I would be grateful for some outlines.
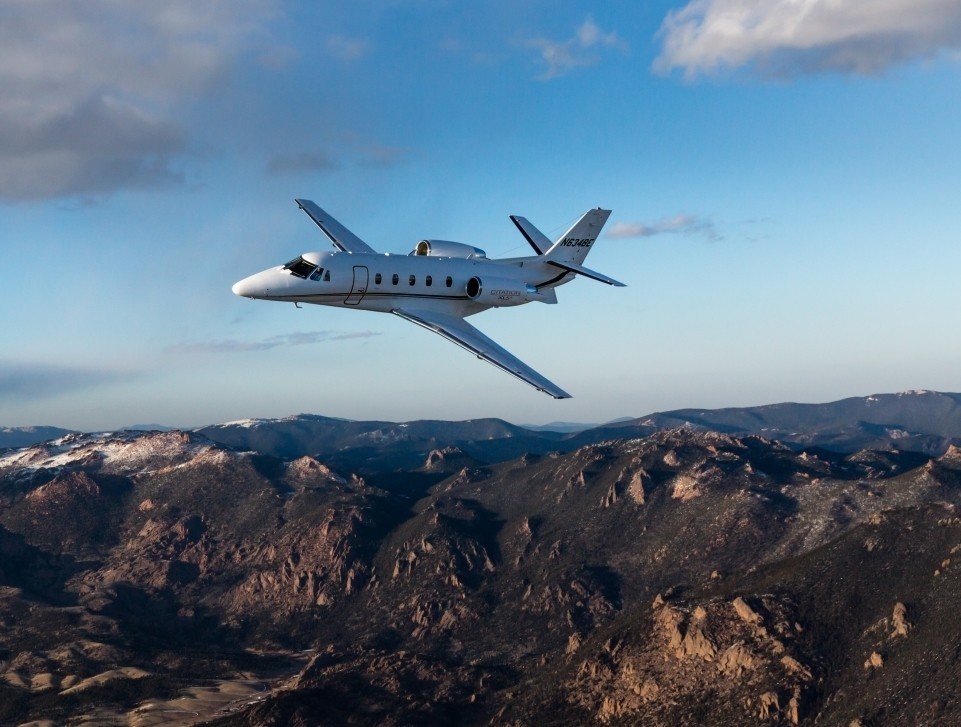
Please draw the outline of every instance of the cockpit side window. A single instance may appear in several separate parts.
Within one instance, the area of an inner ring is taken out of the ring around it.
[[[317,266],[307,261],[302,257],[298,257],[284,265],[284,269],[288,270],[293,275],[300,278],[305,279],[314,271]]]
[[[318,268],[314,272],[310,274],[309,279],[315,281],[320,280],[321,276],[325,273],[323,268]]]

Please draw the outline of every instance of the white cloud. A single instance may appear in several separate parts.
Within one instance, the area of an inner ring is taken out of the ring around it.
[[[672,217],[662,219],[649,224],[636,222],[632,223],[616,223],[606,235],[611,238],[625,238],[648,237],[665,234],[702,235],[711,240],[717,240],[721,238],[712,221],[696,216],[684,214],[680,214]]]
[[[110,192],[122,187],[167,184],[180,180],[174,161],[188,149],[187,131],[175,120],[177,106],[209,89],[228,75],[232,63],[269,14],[271,0],[169,0],[157,3],[120,0],[86,0],[82,2],[60,2],[56,0],[6,0],[0,10],[0,199],[7,201]]]
[[[655,70],[663,72],[681,68],[687,78],[747,66],[764,75],[786,77],[830,71],[868,74],[879,72],[897,63],[933,56],[961,48],[961,4],[956,0],[770,0],[692,0],[686,6],[668,14],[660,30],[664,48],[654,64]]]
[[[626,49],[626,43],[619,38],[616,32],[604,33],[589,15],[571,38],[563,41],[558,41],[542,38],[529,39],[525,45],[539,49],[542,60],[546,65],[546,70],[538,77],[544,81],[563,75],[573,69],[597,64],[600,59],[599,50],[606,48]]]

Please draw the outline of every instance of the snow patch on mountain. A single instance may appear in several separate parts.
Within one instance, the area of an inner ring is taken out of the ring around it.
[[[173,431],[148,433],[130,432],[91,434],[72,434],[41,444],[12,451],[0,456],[0,470],[15,469],[35,471],[42,469],[60,469],[81,466],[96,466],[106,471],[150,470],[162,463],[169,466],[171,461],[187,462],[217,446],[204,438],[182,432]]]

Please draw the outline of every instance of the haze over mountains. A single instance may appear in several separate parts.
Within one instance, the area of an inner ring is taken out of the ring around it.
[[[952,442],[961,440],[961,394],[921,391],[851,398],[824,404],[785,403],[754,407],[709,410],[687,409],[656,413],[597,426],[580,426],[564,422],[556,426],[523,427],[492,418],[459,422],[427,420],[402,423],[375,421],[357,421],[306,414],[278,419],[252,419],[202,427],[195,430],[218,442],[283,457],[313,454],[332,455],[348,449],[360,450],[368,446],[379,458],[388,459],[391,451],[410,451],[416,442],[421,449],[457,443],[477,451],[486,459],[562,449],[568,451],[584,444],[617,437],[642,436],[660,430],[682,427],[695,431],[715,431],[738,435],[754,434],[806,447],[822,447],[846,453],[866,448],[943,453]],[[29,446],[73,431],[54,427],[0,428],[0,447]],[[170,430],[163,425],[135,425],[128,430]]]
[[[577,433],[536,432],[493,419],[464,422],[356,422],[312,416],[238,422],[187,432],[70,433],[0,454],[0,725],[46,719],[54,722],[247,725],[340,723],[811,725],[955,724],[961,722],[958,604],[961,593],[961,449],[956,445],[959,395],[913,392],[820,405],[781,405],[744,410],[670,412]],[[790,446],[768,436],[740,433],[750,427],[793,439]],[[884,449],[857,449],[866,437]]]

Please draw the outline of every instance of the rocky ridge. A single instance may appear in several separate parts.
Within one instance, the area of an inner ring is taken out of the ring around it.
[[[951,615],[961,587],[955,566],[961,556],[961,456],[955,447],[936,457],[906,452],[801,452],[769,439],[678,429],[487,464],[452,444],[417,453],[409,470],[349,472],[313,456],[281,458],[227,448],[198,434],[181,432],[72,435],[0,455],[0,723],[50,716],[66,721],[107,705],[120,715],[209,679],[271,674],[274,690],[256,704],[234,703],[202,717],[223,724],[309,724],[326,719],[391,724],[430,720],[465,723],[848,724],[920,723],[961,717],[961,705],[952,695],[959,662],[950,645],[960,635]],[[306,650],[314,657],[301,669],[293,658]]]

